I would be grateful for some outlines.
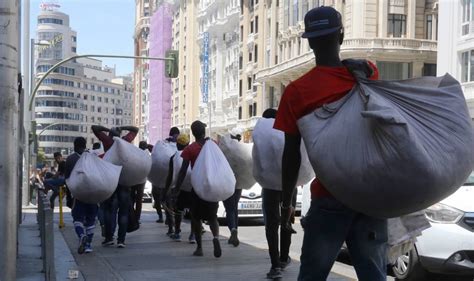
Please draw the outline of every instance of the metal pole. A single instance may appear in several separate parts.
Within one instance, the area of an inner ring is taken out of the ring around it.
[[[16,280],[17,232],[17,200],[18,178],[17,176],[18,162],[17,116],[18,112],[18,86],[19,60],[18,53],[20,48],[19,43],[19,15],[18,11],[19,5],[18,0],[1,0],[0,5],[0,120],[0,131],[2,131],[2,136],[0,139],[0,241],[4,244],[0,248],[0,280]]]
[[[28,205],[31,199],[29,190],[30,164],[30,156],[28,135],[30,123],[30,117],[26,106],[27,97],[31,91],[32,75],[31,76],[30,60],[34,59],[31,55],[32,47],[30,43],[30,0],[23,0],[23,39],[22,37],[23,45],[23,84],[24,92],[27,96],[22,95],[23,97],[23,115],[22,126],[24,134],[23,145],[23,157],[24,161],[23,166],[23,173],[24,171],[22,190],[22,196],[21,201],[23,206]]]

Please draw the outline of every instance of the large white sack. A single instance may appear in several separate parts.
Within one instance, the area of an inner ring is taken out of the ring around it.
[[[252,152],[253,162],[253,175],[257,182],[264,188],[281,191],[282,189],[281,177],[282,171],[282,158],[285,141],[283,132],[272,128],[276,119],[260,118],[254,128],[252,137],[254,143]],[[297,184],[299,186],[306,184],[314,178],[314,172],[309,160],[304,144],[302,142],[301,151],[301,164]]]
[[[146,182],[146,178],[151,168],[151,158],[148,152],[143,150],[128,142],[118,137],[114,137],[114,143],[104,156],[104,160],[117,165],[122,166],[122,170],[119,181],[119,184],[125,186],[132,186]]]
[[[117,187],[122,168],[122,167],[113,164],[103,160],[93,154],[88,152],[84,152],[76,163],[71,173],[70,177],[66,179],[66,183],[74,198],[76,198],[83,203],[96,204],[104,201],[107,199],[113,194]]]
[[[172,142],[164,141],[158,141],[153,148],[151,156],[152,160],[152,164],[151,169],[148,175],[148,180],[155,186],[162,189],[165,188],[166,183],[166,179],[168,175],[169,165],[170,158],[175,154],[177,150],[176,143]]]
[[[299,129],[306,144],[311,162],[319,178],[332,195],[348,207],[371,216],[387,218],[400,216],[422,210],[440,201],[454,192],[460,187],[471,172],[474,165],[474,139],[472,122],[460,84],[448,74],[442,77],[429,77],[400,81],[371,81],[361,80],[348,95],[340,100],[322,107],[298,120]]]
[[[230,135],[226,135],[221,138],[219,142],[219,148],[221,149],[229,163],[233,171],[236,178],[236,189],[249,189],[257,182],[253,176],[253,169],[252,150],[253,144],[241,143],[236,140],[230,138]]]
[[[213,202],[223,201],[232,196],[235,191],[236,180],[232,170],[227,160],[222,152],[214,141],[208,140],[204,145],[193,167],[191,177],[191,183],[196,194],[203,200]]]
[[[178,176],[183,162],[183,158],[181,157],[182,151],[176,151],[173,158],[173,175],[171,186],[171,188],[175,188],[176,186]],[[180,188],[180,190],[186,191],[189,192],[192,190],[191,177],[191,168],[189,164],[186,176]]]

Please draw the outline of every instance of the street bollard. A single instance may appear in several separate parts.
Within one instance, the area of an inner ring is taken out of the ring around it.
[[[63,212],[63,206],[64,190],[64,186],[60,186],[59,191],[59,227],[60,229],[65,227]]]
[[[45,242],[44,246],[45,250],[45,258],[46,268],[45,273],[46,281],[55,281],[56,279],[55,273],[54,256],[54,240],[53,217],[53,211],[50,206],[46,206],[45,211]]]

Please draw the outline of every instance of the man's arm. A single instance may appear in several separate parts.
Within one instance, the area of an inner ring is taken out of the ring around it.
[[[92,125],[91,128],[94,134],[98,137],[99,137],[98,135],[102,132],[109,132],[110,130],[110,129],[100,125]]]
[[[285,133],[285,143],[282,160],[282,207],[286,208],[290,207],[292,202],[293,194],[296,184],[301,163],[301,152],[300,148],[301,144],[301,135],[294,135]]]
[[[132,126],[121,126],[123,127],[118,127],[122,130],[124,130],[135,133],[136,134],[138,133],[139,129],[138,127]]]
[[[179,172],[177,181],[175,189],[175,193],[179,193],[181,186],[187,174],[187,172],[190,162],[189,160],[183,159],[183,162],[181,168]]]

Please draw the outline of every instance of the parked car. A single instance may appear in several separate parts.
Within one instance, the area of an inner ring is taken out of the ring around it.
[[[242,195],[238,205],[238,213],[240,218],[259,218],[263,217],[262,204],[262,188],[257,182],[252,188],[242,191]],[[302,201],[302,187],[298,187],[296,210],[297,214],[301,211]],[[222,202],[219,202],[218,218],[225,218],[226,215],[225,208]]]
[[[148,203],[152,203],[153,200],[152,195],[152,183],[147,180],[145,185],[143,198],[143,202]]]
[[[474,278],[474,173],[472,173],[464,185],[457,190],[454,194],[442,201],[426,209],[425,213],[430,222],[432,227],[424,231],[416,243],[414,249],[399,258],[396,263],[392,268],[394,274],[397,279],[411,281],[433,280],[434,275],[440,274],[447,275],[453,275],[452,281],[457,274],[456,280],[467,280],[472,281]]]

